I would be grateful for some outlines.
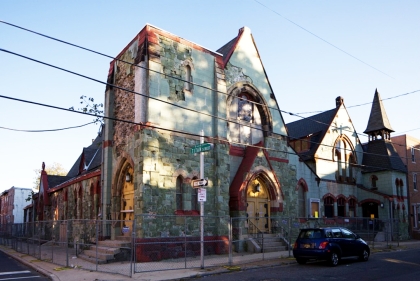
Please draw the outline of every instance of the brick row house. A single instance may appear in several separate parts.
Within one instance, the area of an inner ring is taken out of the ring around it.
[[[408,135],[402,135],[393,137],[391,139],[394,144],[399,155],[407,168],[407,178],[406,182],[407,184],[406,188],[408,191],[408,197],[410,209],[409,208],[410,218],[410,231],[411,237],[416,239],[420,239],[420,196],[419,192],[420,186],[420,140]]]

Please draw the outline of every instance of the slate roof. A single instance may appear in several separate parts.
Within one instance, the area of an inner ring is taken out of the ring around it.
[[[395,132],[394,131],[391,126],[387,116],[386,112],[379,94],[377,90],[376,89],[373,101],[370,115],[367,127],[364,133],[369,133],[377,131],[384,130],[384,129],[391,132]]]
[[[102,132],[100,132],[96,138],[89,147],[83,148],[82,152],[66,176],[72,178],[77,176],[80,174],[79,171],[81,164],[85,169],[85,173],[96,169],[101,166],[102,154]]]
[[[362,172],[375,172],[380,171],[395,170],[407,173],[407,169],[397,152],[391,141],[381,139],[379,140],[373,140],[366,144],[363,144],[364,154],[363,160],[362,164],[365,166]]]
[[[310,144],[310,150],[299,153],[303,160],[313,159],[314,155],[323,139],[334,118],[338,111],[339,107],[302,119],[286,124],[289,136],[291,140],[301,139],[309,136]]]
[[[236,45],[236,40],[237,42],[238,37],[236,37],[234,38],[223,46],[216,51],[217,52],[221,54],[225,57],[228,56],[229,53],[232,48]]]
[[[52,175],[48,175],[47,179],[48,183],[48,187],[49,189],[54,187],[72,178],[73,177],[66,176]]]

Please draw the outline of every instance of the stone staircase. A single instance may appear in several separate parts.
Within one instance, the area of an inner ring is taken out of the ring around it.
[[[98,241],[97,245],[92,245],[87,249],[83,250],[78,256],[80,258],[87,261],[94,263],[102,264],[130,260],[131,252],[131,244],[130,237],[119,236],[114,240],[108,240]]]
[[[248,251],[256,253],[262,253],[285,251],[288,249],[287,242],[279,236],[276,234],[271,234],[263,233],[265,234],[260,234],[256,237],[250,238],[248,242]]]

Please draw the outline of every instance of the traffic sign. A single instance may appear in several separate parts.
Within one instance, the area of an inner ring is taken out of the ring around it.
[[[193,188],[199,188],[203,186],[207,186],[208,184],[208,179],[206,178],[204,179],[198,179],[192,180],[191,184]]]
[[[211,150],[213,146],[213,144],[209,143],[201,143],[203,144],[198,144],[191,148],[191,154],[194,154]]]
[[[198,196],[197,198],[198,202],[206,202],[206,189],[202,188],[199,188],[198,191]]]

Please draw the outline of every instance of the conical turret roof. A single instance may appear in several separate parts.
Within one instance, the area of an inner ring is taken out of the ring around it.
[[[367,127],[365,131],[363,132],[368,134],[373,132],[385,130],[390,132],[394,132],[394,131],[391,126],[381,99],[377,89],[376,89],[373,101],[370,115]]]

